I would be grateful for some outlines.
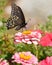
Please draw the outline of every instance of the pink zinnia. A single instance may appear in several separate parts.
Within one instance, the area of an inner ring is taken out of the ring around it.
[[[9,65],[7,61],[8,60],[3,60],[1,57],[0,61],[0,65]]]
[[[18,52],[20,53],[16,53],[12,56],[13,57],[11,58],[15,60],[12,62],[21,63],[23,65],[34,65],[38,64],[38,60],[34,55],[29,52]]]
[[[52,65],[52,55],[51,57],[47,57],[47,58],[41,61],[40,61],[38,65]]]
[[[28,34],[25,34],[20,32],[16,33],[14,39],[15,43],[19,43],[24,42],[22,43],[32,44],[32,43],[36,45],[37,45],[40,40],[42,36],[41,34],[43,34],[38,30],[34,31],[36,30],[34,30],[29,32],[27,31]]]
[[[52,33],[46,33],[45,36],[42,37],[40,41],[40,44],[43,46],[52,46]]]

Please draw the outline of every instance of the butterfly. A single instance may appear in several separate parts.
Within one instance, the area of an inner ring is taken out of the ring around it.
[[[13,3],[11,7],[12,7],[11,14],[12,15],[8,18],[6,26],[8,30],[9,29],[15,28],[16,30],[20,30],[21,28],[26,27],[27,22],[26,24],[25,19],[22,9],[14,3]]]

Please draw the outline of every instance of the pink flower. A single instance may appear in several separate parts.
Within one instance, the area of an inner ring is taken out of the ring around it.
[[[12,62],[21,63],[23,65],[30,65],[34,64],[32,65],[38,64],[38,60],[34,55],[29,52],[18,52],[20,53],[16,53],[12,56],[13,57],[11,58],[15,60]]]
[[[32,31],[24,31],[23,33],[19,32],[15,34],[14,41],[17,43],[21,43],[21,42],[29,44],[33,44],[32,43],[36,45],[37,45],[40,40],[42,36],[40,31],[36,30],[37,31],[34,30]]]
[[[14,41],[16,43],[21,43],[21,42],[23,38],[23,34],[20,32],[19,32],[15,34]]]
[[[0,65],[9,65],[7,62],[7,60],[3,60],[1,57],[0,61]]]
[[[40,61],[38,65],[52,65],[52,55],[51,57],[47,57],[47,58],[41,61]]]
[[[40,41],[40,39],[42,36],[40,32],[36,31],[32,31],[30,35],[31,35],[32,38],[34,38],[34,40]]]
[[[40,41],[40,44],[43,46],[52,46],[52,33],[46,33],[45,36],[42,37]]]

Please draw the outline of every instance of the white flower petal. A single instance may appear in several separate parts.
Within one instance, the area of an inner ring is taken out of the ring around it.
[[[28,41],[27,44],[32,44],[32,42],[30,41]]]
[[[38,38],[41,38],[42,36],[39,32],[38,34]]]
[[[39,43],[36,41],[32,41],[33,44],[37,45]]]
[[[22,38],[22,42],[26,43],[27,42],[23,39]]]
[[[29,41],[29,39],[25,39],[25,41]]]
[[[22,42],[19,40],[15,40],[15,42]]]
[[[37,40],[37,38],[31,38],[31,40]]]
[[[14,35],[16,36],[21,36],[22,34],[23,33],[19,32]]]

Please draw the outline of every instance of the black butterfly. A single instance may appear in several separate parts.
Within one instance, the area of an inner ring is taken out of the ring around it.
[[[7,29],[10,29],[16,27],[16,30],[18,30],[26,26],[27,23],[25,22],[25,18],[21,8],[14,3],[13,3],[11,7],[12,7],[11,15],[9,19],[7,21],[7,25],[6,23]]]

